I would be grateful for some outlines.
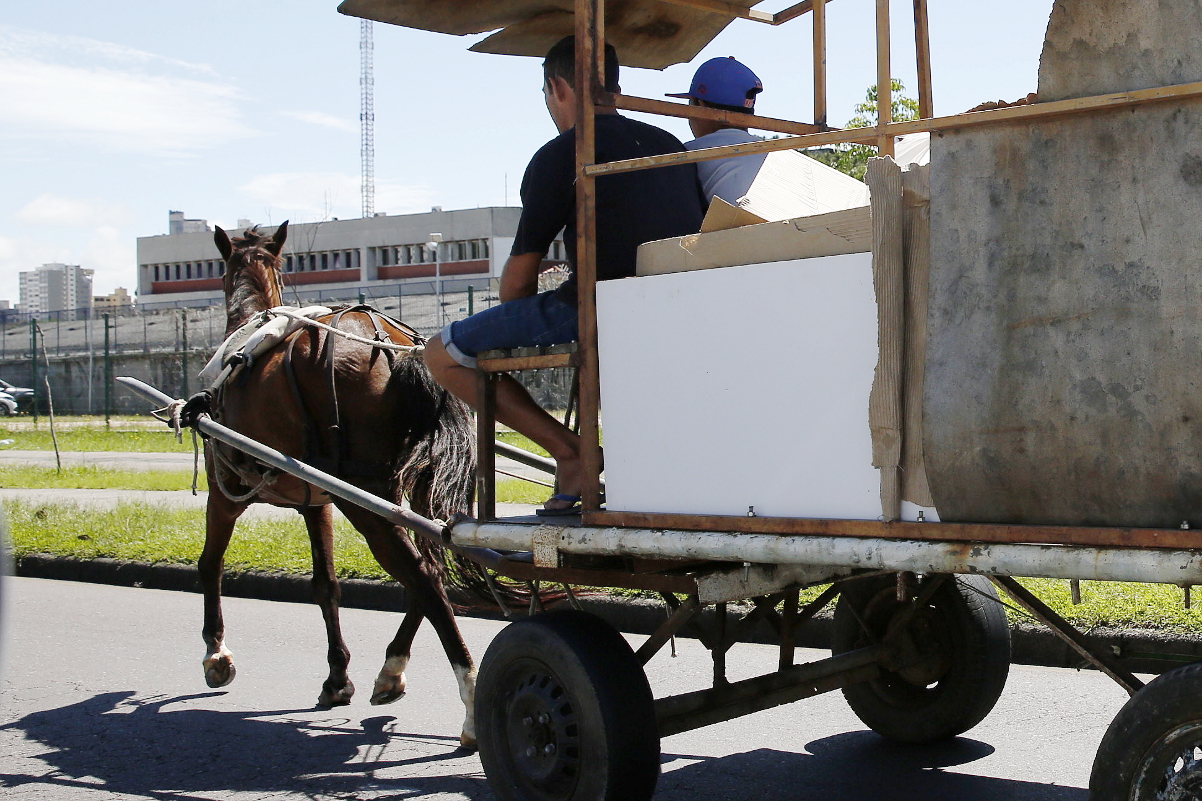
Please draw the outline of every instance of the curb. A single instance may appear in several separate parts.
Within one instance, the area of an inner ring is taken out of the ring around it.
[[[100,558],[90,560],[33,553],[13,560],[15,576],[86,582],[119,586],[199,593],[198,571],[194,565],[156,564]],[[1202,661],[1202,637],[1157,630],[1097,628],[1087,632],[1089,637],[1112,649],[1126,668],[1137,673],[1160,673],[1191,662]],[[1018,664],[1080,669],[1089,665],[1051,630],[1024,622],[1012,624],[1012,662]],[[284,573],[226,573],[223,579],[222,595],[271,601],[301,603],[311,603],[310,577]],[[666,618],[665,606],[654,600],[611,596],[581,597],[581,606],[624,633],[652,634]],[[404,588],[396,582],[359,579],[341,579],[342,607],[401,612],[407,607]],[[798,647],[828,649],[833,629],[833,616],[828,612],[819,614],[797,633]],[[773,644],[773,630],[762,621],[743,639],[748,642]],[[466,616],[501,620],[500,613],[470,611]],[[713,615],[712,608],[699,615],[703,624]]]

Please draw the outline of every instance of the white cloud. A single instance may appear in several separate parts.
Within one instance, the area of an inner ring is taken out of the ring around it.
[[[270,210],[273,222],[281,222],[286,216],[296,222],[323,220],[330,217],[351,218],[358,217],[361,210],[361,188],[359,176],[336,172],[289,172],[260,175],[240,187],[240,191]],[[426,186],[408,186],[386,181],[377,183],[375,190],[375,209],[393,214],[428,210],[432,192]]]
[[[104,42],[76,37],[61,37],[0,27],[0,117],[11,135],[86,143],[108,150],[123,150],[177,156],[216,146],[232,139],[256,135],[241,120],[236,104],[239,95],[235,87],[219,80],[183,77],[177,73],[212,75],[211,69]]]
[[[115,287],[122,286],[129,290],[132,294],[137,285],[135,240],[127,232],[112,226],[99,226],[94,230],[93,235],[84,246],[76,263],[94,270],[93,283],[94,294],[110,294]]]
[[[316,111],[284,111],[283,115],[300,121],[319,126],[350,132],[358,131],[358,123],[353,121],[322,112]]]
[[[217,77],[215,70],[209,65],[191,63],[118,44],[78,36],[49,33],[0,25],[0,52],[15,56],[24,56],[42,60],[51,55],[58,61],[70,56],[85,59],[98,58],[119,63],[143,66],[148,65],[165,65],[212,77]]]
[[[19,210],[16,218],[21,222],[33,225],[48,225],[78,227],[90,227],[98,225],[111,225],[128,224],[132,219],[131,211],[125,206],[98,199],[84,199],[67,197],[50,193],[44,193]]]

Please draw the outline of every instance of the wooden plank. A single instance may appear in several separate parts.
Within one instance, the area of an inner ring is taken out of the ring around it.
[[[1032,122],[1064,116],[1118,110],[1151,103],[1190,100],[1202,98],[1202,82],[1005,108],[927,119],[892,123],[886,128],[890,137],[925,131],[946,131],[964,128],[1002,124]],[[670,164],[690,163],[734,156],[772,152],[780,150],[802,149],[840,143],[875,144],[875,136],[865,136],[863,130],[850,129],[787,137],[771,140],[598,164],[587,168],[586,173],[592,176],[625,172]]]
[[[894,156],[894,138],[887,132],[887,127],[892,120],[891,55],[889,0],[876,0],[877,71],[878,104],[877,135],[878,156]]]
[[[596,300],[596,181],[585,169],[595,162],[595,109],[599,86],[596,77],[599,62],[603,63],[604,21],[604,0],[576,0],[576,27],[578,107],[576,142],[577,263],[580,375],[580,431],[584,481],[581,494],[583,511],[596,511],[600,505],[600,480],[601,460],[599,438],[600,391],[598,361]]]
[[[774,15],[766,12],[757,10],[731,3],[723,2],[719,0],[660,0],[666,3],[709,11],[724,15],[733,18],[740,18],[763,23],[774,24]]]
[[[643,528],[662,530],[705,531],[786,535],[836,536],[974,543],[1014,543],[1170,549],[1202,549],[1202,531],[1194,530],[1048,526],[977,523],[885,522],[873,520],[835,520],[600,511],[585,514],[582,521],[585,526]]]
[[[805,0],[780,11],[773,15],[773,25],[780,25],[785,23],[812,11],[814,7],[814,0]],[[826,0],[827,3],[833,0]]]
[[[495,444],[496,379],[485,371],[477,370],[477,517],[483,520],[492,520],[496,518],[495,499]]]
[[[501,372],[523,370],[568,367],[572,367],[578,365],[578,355],[573,353],[562,353],[520,357],[510,357],[491,359],[478,359],[477,364],[479,369],[488,372]]]
[[[781,133],[799,135],[832,130],[824,124],[810,124],[717,109],[622,94],[605,93],[600,98],[599,105],[633,111],[690,119],[699,119],[723,122],[739,126]]]
[[[915,35],[917,68],[918,72],[920,117],[926,119],[934,116],[933,99],[933,89],[930,52],[928,0],[914,0]]]
[[[828,116],[827,101],[827,47],[826,24],[826,0],[813,0],[813,39],[814,119],[816,125],[826,126]]]

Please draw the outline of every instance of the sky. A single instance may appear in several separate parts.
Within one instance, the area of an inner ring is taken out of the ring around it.
[[[52,261],[93,268],[96,295],[136,286],[136,237],[166,234],[169,209],[232,228],[241,217],[262,224],[360,217],[360,21],[337,14],[337,0],[209,0],[205,2],[42,0],[2,5],[0,16],[0,299],[18,300],[18,273]],[[484,36],[458,37],[375,24],[375,211],[392,214],[518,204],[518,188],[527,159],[556,132],[543,104],[539,59],[469,53],[466,48]],[[1052,0],[1015,0],[1007,4],[929,0],[936,114],[954,114],[989,100],[1015,100],[1035,90],[1039,57]],[[687,89],[693,70],[707,58],[734,55],[753,69],[766,87],[756,107],[761,115],[807,121],[813,117],[809,16],[776,28],[737,19],[689,64],[658,71],[625,69],[621,81],[625,93],[655,98]],[[875,79],[874,0],[831,0],[828,10],[830,123],[843,125]],[[893,71],[916,97],[911,0],[893,0]],[[687,140],[685,120],[643,117]],[[766,0],[757,7],[772,12],[792,4],[787,0]]]

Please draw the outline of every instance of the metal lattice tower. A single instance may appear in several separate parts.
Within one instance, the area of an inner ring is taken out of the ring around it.
[[[360,44],[361,64],[361,177],[362,217],[371,217],[374,213],[374,76],[373,69],[374,51],[372,22],[364,19],[361,23],[361,40]]]

